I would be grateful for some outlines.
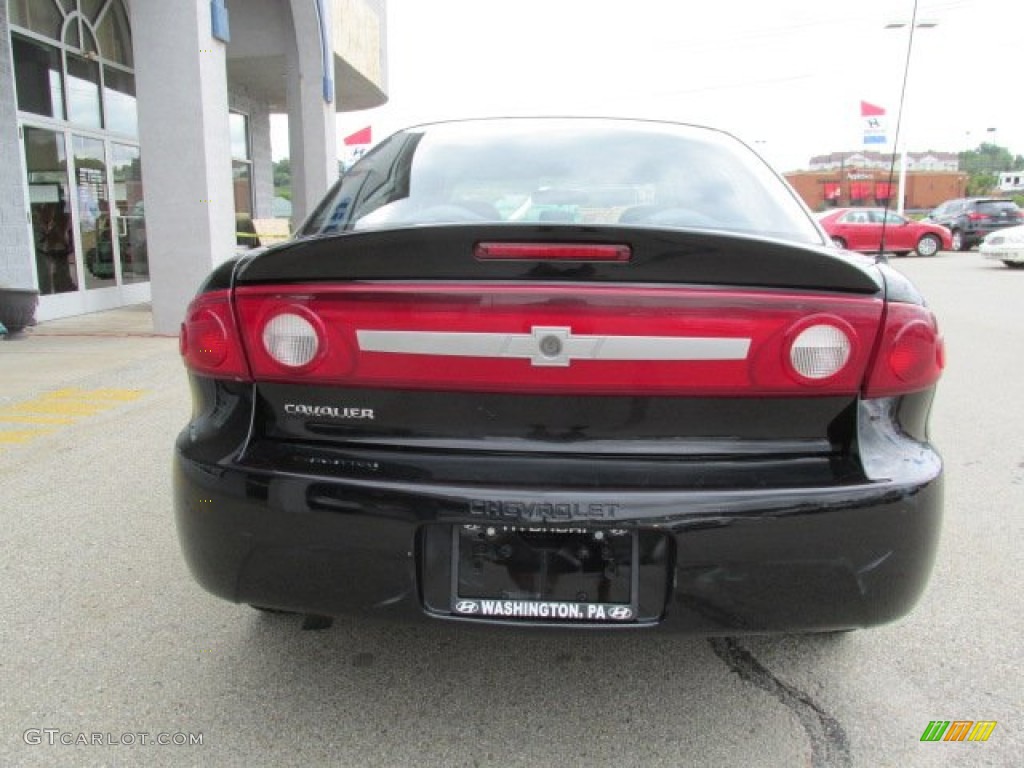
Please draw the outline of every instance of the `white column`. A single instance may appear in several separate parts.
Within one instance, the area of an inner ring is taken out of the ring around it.
[[[334,100],[326,101],[324,95],[324,68],[321,47],[321,21],[317,12],[317,0],[290,0],[294,35],[286,43],[287,91],[287,106],[289,122],[289,152],[291,167],[293,222],[297,225],[317,204],[338,175]],[[321,4],[325,16],[322,21],[328,31],[327,67],[333,77],[333,42],[330,36],[332,2],[325,0]]]
[[[191,298],[212,267],[234,255],[235,228],[224,43],[212,38],[210,0],[187,0],[183,3],[136,1],[131,4],[133,40],[148,247],[151,274],[154,327],[157,332],[176,332]]]
[[[898,180],[898,199],[896,212],[900,215],[904,215],[905,209],[906,185],[907,180],[908,160],[907,144],[906,140],[901,137],[900,160],[900,170]]]

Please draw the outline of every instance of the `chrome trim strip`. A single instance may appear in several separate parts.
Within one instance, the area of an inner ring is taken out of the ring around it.
[[[743,360],[747,358],[751,342],[750,338],[584,335],[573,335],[570,327],[533,327],[530,334],[420,331],[356,330],[360,351],[402,354],[527,359],[535,366],[569,366],[572,360],[638,361],[690,361]]]

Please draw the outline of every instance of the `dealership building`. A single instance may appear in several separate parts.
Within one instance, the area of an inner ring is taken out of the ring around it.
[[[820,211],[835,207],[858,206],[885,206],[898,207],[898,183],[900,158],[886,153],[868,151],[832,152],[813,157],[807,170],[785,173],[786,178],[812,210]],[[955,152],[908,152],[903,205],[906,210],[929,210],[950,199],[966,195],[968,175],[958,170],[959,159]]]
[[[336,113],[379,106],[386,101],[386,0],[0,0],[0,263],[0,287],[39,290],[39,321],[151,301],[156,331],[175,332],[191,296],[210,269],[236,252],[236,220],[272,218],[273,196],[270,114],[288,115],[294,221],[307,213],[337,176]]]

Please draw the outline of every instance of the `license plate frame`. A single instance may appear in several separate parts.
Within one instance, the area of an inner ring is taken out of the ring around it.
[[[635,529],[576,527],[550,527],[498,524],[451,525],[451,613],[461,618],[497,621],[588,624],[621,624],[635,622],[638,616],[639,592],[639,536]]]

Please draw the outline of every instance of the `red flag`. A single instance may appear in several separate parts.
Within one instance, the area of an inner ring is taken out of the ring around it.
[[[345,146],[359,145],[363,145],[372,143],[372,138],[371,127],[368,126],[344,138],[343,142]]]
[[[886,128],[886,109],[861,100],[861,113],[864,126],[864,144],[883,144],[887,143]]]

